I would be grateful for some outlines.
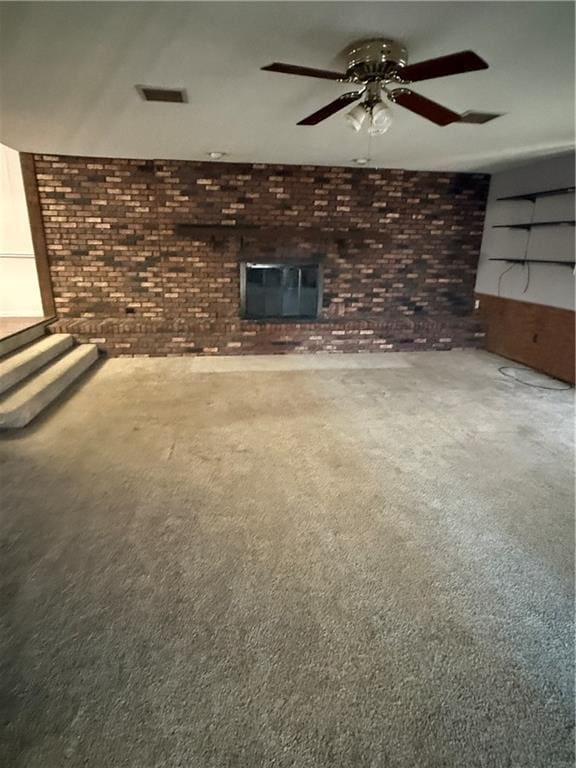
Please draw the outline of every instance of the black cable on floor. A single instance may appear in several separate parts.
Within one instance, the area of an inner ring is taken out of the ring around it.
[[[565,386],[553,387],[527,382],[516,376],[506,372],[512,370],[527,371],[530,373],[531,369],[519,366],[503,366],[498,368],[498,371],[508,378],[528,386],[541,389],[553,391],[564,391],[572,388],[572,385],[566,383]],[[563,384],[563,381],[558,383]]]

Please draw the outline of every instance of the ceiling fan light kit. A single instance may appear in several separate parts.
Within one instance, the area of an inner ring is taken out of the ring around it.
[[[440,126],[444,126],[456,123],[483,124],[501,115],[495,113],[467,112],[462,115],[410,90],[407,85],[416,82],[486,69],[489,65],[473,51],[463,51],[409,65],[407,47],[396,41],[383,38],[358,41],[349,47],[347,54],[347,67],[344,73],[275,62],[262,68],[266,71],[311,77],[355,84],[361,86],[360,90],[346,93],[300,121],[298,125],[316,125],[357,100],[363,100],[346,114],[346,122],[357,132],[367,123],[370,135],[378,135],[387,131],[392,121],[392,111],[386,102],[390,101]]]
[[[356,131],[360,131],[368,114],[366,109],[363,104],[359,104],[351,109],[345,116],[345,119],[349,127]]]
[[[382,101],[381,101],[374,104],[371,109],[371,122],[367,132],[372,135],[380,135],[385,133],[390,128],[392,121],[392,110]]]
[[[392,110],[381,100],[380,91],[380,85],[377,83],[370,83],[366,89],[366,96],[364,101],[354,107],[346,114],[345,119],[350,127],[359,132],[365,123],[367,117],[369,116],[368,131],[369,135],[379,135],[385,133],[391,125],[392,119]]]

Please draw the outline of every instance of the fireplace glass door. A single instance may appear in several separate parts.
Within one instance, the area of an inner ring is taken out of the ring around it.
[[[320,277],[318,264],[276,264],[242,263],[243,316],[247,318],[260,319],[298,318],[307,319],[317,318],[320,295]]]

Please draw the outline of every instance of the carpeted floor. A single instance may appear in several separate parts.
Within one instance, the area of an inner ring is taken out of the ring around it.
[[[572,393],[532,389],[505,378],[496,370],[503,360],[481,352],[299,358],[295,369],[285,357],[265,360],[123,359],[107,361],[31,428],[0,437],[1,475],[2,700],[0,762],[9,767],[178,768],[568,768],[573,766],[572,618],[573,560]]]

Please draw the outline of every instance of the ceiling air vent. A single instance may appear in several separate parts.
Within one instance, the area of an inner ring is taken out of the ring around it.
[[[187,101],[187,95],[185,89],[179,89],[136,85],[136,89],[144,101],[155,102],[186,103]]]

